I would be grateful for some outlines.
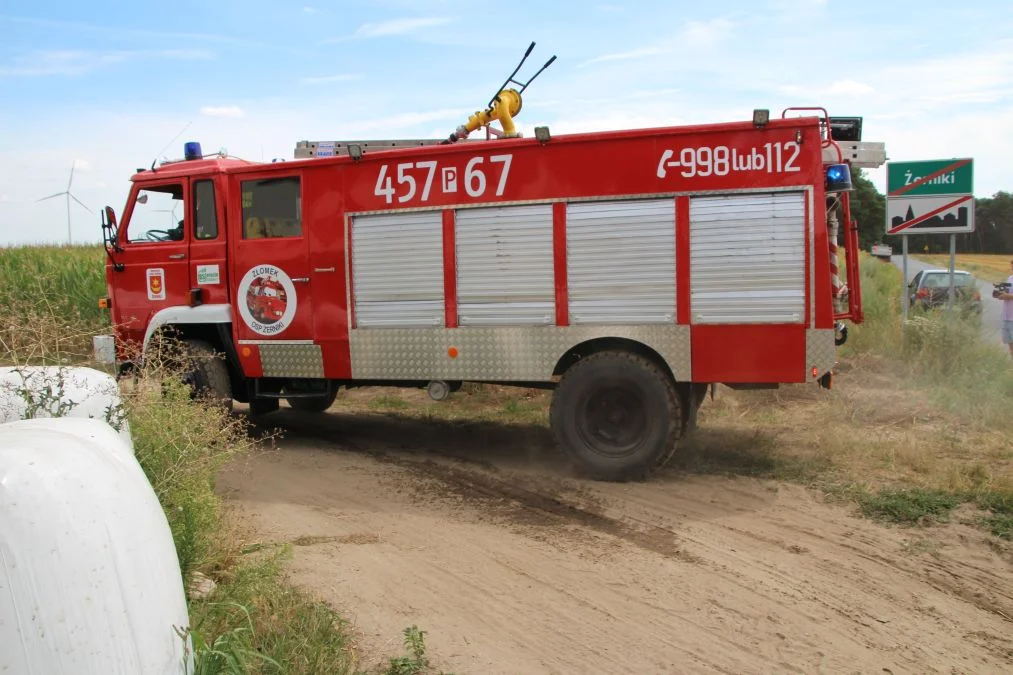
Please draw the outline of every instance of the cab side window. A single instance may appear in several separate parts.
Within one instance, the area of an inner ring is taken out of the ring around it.
[[[153,242],[182,241],[184,236],[183,223],[184,217],[183,186],[182,182],[148,187],[138,191],[130,218],[127,230],[127,241],[131,243],[140,242]]]
[[[275,179],[244,181],[241,185],[243,234],[244,239],[288,237],[302,236],[300,177],[286,177]]]
[[[212,240],[218,238],[218,228],[214,185],[211,180],[201,180],[194,183],[194,210],[193,217],[195,238],[199,240]]]

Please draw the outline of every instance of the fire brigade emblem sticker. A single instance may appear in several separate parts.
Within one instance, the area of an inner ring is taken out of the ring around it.
[[[147,296],[149,300],[166,300],[165,283],[165,276],[164,269],[160,268],[148,268],[146,271],[147,285]]]
[[[291,323],[297,309],[297,296],[293,283],[288,275],[280,268],[267,264],[254,266],[244,276],[239,285],[237,293],[237,303],[243,320],[255,333],[266,336],[281,334]]]

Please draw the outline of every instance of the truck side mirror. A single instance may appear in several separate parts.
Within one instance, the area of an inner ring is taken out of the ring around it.
[[[115,212],[111,206],[105,206],[104,211],[105,219],[108,224],[108,226],[113,232],[117,232],[117,224]]]
[[[122,271],[123,265],[115,260],[113,253],[122,251],[117,241],[118,233],[118,229],[116,217],[114,210],[109,206],[105,206],[102,212],[103,243],[108,257],[113,266],[116,271]]]
[[[113,248],[117,248],[117,238],[118,230],[116,216],[112,207],[108,206],[103,208],[102,217],[102,226],[105,243]]]

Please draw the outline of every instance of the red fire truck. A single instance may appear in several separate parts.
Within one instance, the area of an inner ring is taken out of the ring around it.
[[[222,155],[204,156],[195,142],[186,144],[184,158],[137,171],[119,225],[111,207],[104,210],[108,289],[118,362],[149,349],[153,338],[170,329],[196,354],[217,356],[198,361],[193,381],[225,402],[247,402],[253,415],[274,411],[282,398],[299,411],[326,411],[341,386],[426,386],[437,400],[467,381],[554,389],[550,423],[560,445],[588,475],[604,480],[640,479],[670,458],[711,384],[750,389],[813,381],[828,386],[838,344],[846,337],[844,321],[861,322],[857,232],[848,209],[851,166],[876,167],[886,161],[883,144],[860,141],[860,118],[832,118],[822,109],[788,109],[779,119],[760,109],[744,121],[553,136],[544,126],[531,137],[517,135],[512,118],[520,109],[520,91],[506,88],[447,140],[298,142],[293,161],[254,163]],[[182,237],[161,228],[163,208],[183,203]],[[846,280],[837,276],[838,222],[845,240]],[[486,140],[464,140],[469,132],[484,127]]]

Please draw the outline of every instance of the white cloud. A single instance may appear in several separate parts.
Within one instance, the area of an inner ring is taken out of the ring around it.
[[[626,51],[606,54],[588,59],[578,64],[579,68],[602,63],[648,59],[648,58],[667,54],[673,54],[679,51],[691,51],[714,46],[730,37],[734,31],[736,24],[725,18],[719,17],[704,21],[689,21],[679,33],[677,39],[670,43],[648,46]]]
[[[319,12],[317,11],[320,11],[313,7],[307,6],[305,6],[301,9],[304,13],[313,14]]]
[[[873,130],[863,130],[863,137],[868,140],[886,140],[888,161],[901,161],[959,157],[974,157],[974,193],[980,197],[992,196],[997,191],[1010,189],[1008,178],[1001,168],[1013,150],[1013,139],[1004,134],[996,134],[995,129],[1009,128],[1013,123],[1013,106],[1006,106],[1005,110],[969,111],[946,118],[946,124],[939,124],[935,119],[923,117],[883,121],[877,118],[867,120],[865,125]],[[870,171],[870,177],[881,191],[885,191],[885,168]]]
[[[113,35],[117,38],[129,37],[146,38],[157,41],[180,40],[192,40],[225,44],[244,44],[251,45],[262,44],[254,41],[227,35],[199,33],[160,31],[126,27],[115,22],[103,23],[93,23],[26,17],[0,16],[3,20],[26,25],[37,26],[52,29],[69,29],[76,33],[87,32]]]
[[[398,129],[407,129],[422,123],[438,120],[448,120],[448,125],[443,136],[464,121],[475,109],[460,108],[458,109],[446,108],[429,111],[413,112],[407,112],[380,118],[373,118],[347,121],[342,125],[351,133],[373,133],[378,129],[393,135],[399,133]],[[483,131],[476,131],[475,134],[483,134]]]
[[[829,5],[829,0],[771,0],[769,4],[772,9],[783,12],[802,11],[825,8]]]
[[[240,118],[245,116],[244,110],[237,106],[205,106],[200,108],[201,114],[211,117],[234,118]]]
[[[1013,41],[994,43],[984,50],[886,67],[881,71],[881,79],[890,85],[894,96],[908,98],[910,107],[933,108],[952,103],[969,103],[996,102],[1009,99],[1013,85]]]
[[[874,93],[875,89],[871,86],[867,84],[853,80],[842,80],[834,82],[824,90],[824,93],[831,96],[839,95],[846,96],[855,96]]]
[[[710,47],[730,36],[734,29],[734,23],[724,18],[717,18],[704,21],[690,21],[680,33],[680,42],[693,47]]]
[[[578,64],[578,67],[585,67],[593,64],[646,58],[659,55],[665,53],[665,49],[658,47],[647,47],[629,51],[603,55],[589,59]]]
[[[632,99],[652,98],[670,96],[680,93],[682,90],[675,88],[660,88],[662,89],[635,91],[630,93],[627,98]]]
[[[300,79],[300,82],[304,84],[317,84],[352,81],[362,79],[362,74],[353,74],[347,73],[325,76],[314,76],[304,77]]]
[[[686,121],[670,114],[631,114],[623,112],[608,112],[597,116],[584,119],[578,118],[570,118],[558,121],[549,126],[553,134],[566,134],[628,129],[640,129],[664,126],[682,123]],[[527,135],[533,135],[533,125],[531,133]]]
[[[5,194],[0,194],[0,203],[9,203],[12,201],[9,195]]]
[[[76,171],[81,171],[86,172],[91,170],[91,165],[86,159],[75,158],[73,161],[73,166]]]
[[[849,79],[836,81],[826,86],[820,87],[793,85],[783,85],[778,88],[781,92],[793,96],[804,95],[817,98],[823,96],[833,97],[859,96],[875,93],[875,88],[865,83]]]
[[[439,26],[449,23],[451,19],[440,17],[420,17],[418,18],[400,18],[377,23],[368,23],[361,25],[355,32],[353,36],[363,38],[371,38],[407,34],[425,28]]]
[[[169,50],[126,50],[99,52],[76,50],[57,50],[39,51],[20,57],[11,65],[0,65],[0,77],[75,76],[86,74],[110,66],[135,60],[152,59],[194,60],[211,58],[212,54],[205,50],[171,49]]]
[[[862,67],[857,63],[855,70],[862,73],[862,80],[842,79],[827,84],[817,68],[806,74],[804,80],[774,87],[777,91],[800,100],[820,100],[833,107],[860,106],[866,116],[916,118],[926,115],[937,118],[967,106],[1005,103],[1013,96],[1013,41],[992,43],[981,50],[918,61],[900,62],[882,67]]]

